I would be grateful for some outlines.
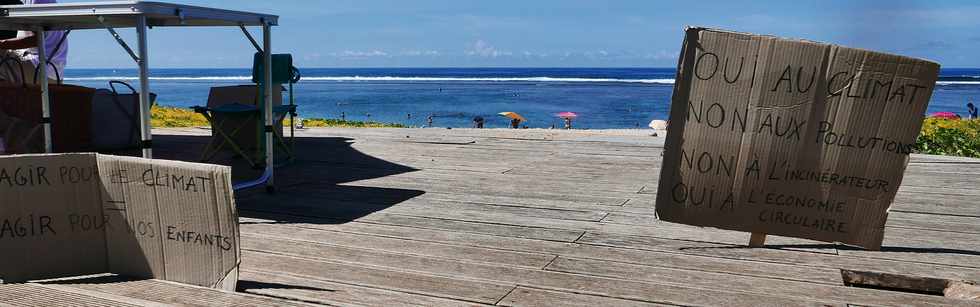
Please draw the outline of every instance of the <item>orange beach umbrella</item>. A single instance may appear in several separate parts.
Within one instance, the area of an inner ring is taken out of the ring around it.
[[[497,114],[499,114],[499,115],[513,119],[515,119],[525,122],[527,121],[524,117],[517,113],[513,112],[502,112]]]

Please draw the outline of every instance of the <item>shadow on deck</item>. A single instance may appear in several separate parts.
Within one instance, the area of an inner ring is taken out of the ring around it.
[[[236,200],[241,216],[274,220],[278,223],[298,223],[339,224],[349,222],[421,195],[426,192],[416,190],[350,185],[344,184],[358,181],[385,177],[419,170],[371,156],[352,148],[353,139],[336,137],[317,137],[313,138],[295,138],[296,157],[294,161],[276,169],[275,179],[277,190],[276,194],[268,194],[262,188],[236,192]],[[159,135],[154,138],[155,158],[188,161],[198,161],[203,149],[211,137],[205,136]],[[246,180],[258,177],[262,170],[253,170],[242,160],[225,153],[209,163],[233,166],[233,180]]]

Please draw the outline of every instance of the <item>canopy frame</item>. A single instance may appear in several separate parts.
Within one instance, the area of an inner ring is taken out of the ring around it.
[[[45,42],[45,31],[80,29],[105,29],[138,65],[139,72],[140,147],[144,158],[153,159],[150,107],[149,54],[147,39],[147,28],[160,26],[164,27],[181,26],[236,26],[241,28],[247,39],[263,56],[264,67],[271,67],[272,42],[272,26],[278,25],[279,16],[158,2],[128,1],[101,2],[0,6],[0,29],[13,30],[33,30],[41,42]],[[265,185],[268,191],[274,191],[274,162],[272,100],[272,69],[264,69],[263,83],[262,118],[264,125],[263,138],[266,165],[263,174],[256,180],[235,184],[236,190]],[[49,153],[53,152],[51,132],[50,92],[47,71],[48,59],[44,44],[38,46],[39,55],[38,66],[46,69],[38,69],[40,82],[45,151]],[[137,36],[136,52],[132,49],[118,33],[115,28],[135,28]],[[263,37],[262,48],[245,26],[262,26]]]

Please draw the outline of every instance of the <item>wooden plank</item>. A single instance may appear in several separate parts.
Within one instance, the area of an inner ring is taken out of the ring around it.
[[[408,306],[472,306],[480,304],[471,302],[439,298],[424,295],[331,282],[282,274],[244,270],[238,285],[241,292],[310,303],[340,306],[389,306],[393,307]]]
[[[980,280],[980,269],[963,267],[953,267],[941,264],[920,263],[882,259],[854,257],[842,257],[832,254],[810,253],[772,248],[757,249],[743,246],[684,241],[642,236],[601,233],[586,233],[577,243],[648,250],[672,251],[685,254],[693,254],[706,256],[780,263],[803,266],[821,267],[900,274],[956,280],[975,281]]]
[[[625,307],[628,306],[647,307],[660,306],[671,306],[673,305],[660,304],[641,301],[621,299],[608,297],[547,290],[519,286],[502,300],[497,304],[501,306],[528,307],[532,307],[539,306],[546,307],[558,305],[569,307],[619,306]]]
[[[962,302],[941,297],[926,295],[848,287],[841,285],[835,286],[793,281],[704,272],[698,272],[595,260],[588,260],[560,257],[552,263],[546,269],[563,272],[585,274],[616,278],[626,278],[654,282],[668,282],[683,285],[711,289],[722,288],[753,293],[793,297],[809,300],[831,299],[840,302],[859,305],[881,305],[892,306],[906,304],[910,302],[925,306],[949,306]]]
[[[448,211],[428,210],[420,209],[408,213],[400,212],[396,215],[412,216],[419,218],[428,217],[474,223],[486,223],[519,226],[526,226],[550,229],[577,230],[593,232],[602,232],[659,236],[664,236],[675,239],[744,245],[748,238],[748,234],[740,232],[715,229],[710,229],[658,221],[651,224],[639,226],[589,222],[569,220],[558,220],[519,216],[502,216],[486,213],[477,215]],[[775,236],[770,239],[772,244],[780,245],[787,249],[803,250],[813,252],[836,253],[833,245],[829,245],[829,249],[824,246],[812,246],[820,243],[808,240]],[[379,213],[360,219],[364,221],[375,221],[396,214]]]
[[[113,276],[104,277],[53,282],[46,286],[78,289],[93,293],[105,294],[120,297],[130,298],[169,305],[188,306],[213,306],[217,305],[234,306],[310,306],[304,303],[247,294],[222,291],[214,289],[188,285],[159,280],[139,280]]]
[[[562,253],[574,247],[572,243],[564,242],[476,233],[450,229],[434,229],[382,224],[366,223],[358,221],[340,224],[325,224],[316,219],[291,218],[288,223],[288,227],[296,227],[376,236],[390,238],[427,242],[451,244],[457,246],[469,246],[535,253]],[[256,224],[281,224],[275,220],[240,217],[243,228]],[[281,221],[287,218],[273,216],[267,216]]]
[[[52,288],[36,284],[2,284],[0,287],[0,303],[9,306],[19,306],[32,307],[36,306],[69,307],[81,307],[140,306],[144,303],[152,306],[152,302],[138,301],[123,299],[114,300],[108,297],[75,292]]]
[[[980,195],[960,195],[949,193],[929,193],[921,191],[899,191],[897,195],[892,207],[892,211],[900,211],[965,216],[980,217],[980,206],[975,206]],[[904,187],[902,189],[912,189]]]
[[[893,210],[889,214],[888,220],[886,225],[889,227],[896,227],[931,230],[949,232],[980,234],[980,217],[959,216],[953,215],[928,214],[898,211]]]
[[[279,225],[283,228],[294,229],[314,229],[319,230],[308,235],[292,235],[287,238],[297,239],[326,244],[339,244],[340,242],[328,239],[333,235],[324,232],[353,232],[395,238],[412,242],[438,242],[450,246],[462,248],[477,246],[495,250],[514,251],[522,251],[552,255],[557,254],[579,258],[597,259],[680,268],[695,268],[699,270],[807,281],[819,283],[840,284],[840,273],[837,269],[817,268],[748,260],[742,260],[658,251],[651,251],[590,245],[573,244],[486,235],[361,223],[355,222],[340,225],[320,224],[299,224]],[[390,248],[373,244],[366,244],[356,241],[348,244],[353,247],[369,248],[401,253],[432,256],[433,252],[423,248],[419,249],[398,247]],[[468,259],[480,261],[521,266],[505,259],[495,259],[494,255],[481,256]],[[252,219],[242,219],[246,223],[242,227],[243,233],[264,232],[258,228],[248,229],[262,220]],[[446,258],[453,255],[438,253]],[[460,253],[463,257],[467,257],[468,253]]]
[[[599,203],[586,201],[566,200],[532,200],[517,196],[493,195],[486,195],[467,193],[444,193],[427,191],[426,193],[412,200],[436,200],[456,202],[518,206],[537,208],[578,210],[608,212],[625,212],[641,214],[649,214],[652,216],[654,212],[652,208],[627,208],[622,205],[630,199],[620,198],[616,198],[621,202],[617,204],[611,204],[604,202]]]
[[[319,244],[303,242],[269,242],[278,245],[273,249],[303,260],[286,262],[278,257],[249,251],[245,252],[247,261],[252,257],[269,257],[268,261],[253,261],[244,269],[295,274],[315,279],[336,278],[349,278],[356,280],[356,284],[415,293],[421,293],[442,297],[451,297],[450,293],[472,288],[464,283],[469,280],[490,282],[494,285],[525,285],[542,288],[626,299],[685,305],[698,304],[719,304],[718,297],[725,297],[737,302],[742,301],[748,306],[770,301],[776,304],[782,303],[795,305],[802,304],[804,300],[754,293],[748,293],[689,287],[670,283],[652,282],[645,283],[632,280],[609,278],[489,264],[466,262],[420,256],[387,253],[379,251],[368,251],[338,259],[331,257],[338,256]],[[403,277],[390,273],[386,279],[371,278],[360,272],[349,272],[354,268],[361,271],[372,270],[382,270],[414,275],[413,282],[405,281]],[[447,284],[449,276],[459,278],[456,284]],[[344,269],[333,268],[341,263],[351,263]],[[329,275],[318,272],[321,268],[334,273]],[[315,262],[317,266],[308,265],[295,262]],[[293,269],[283,269],[285,265],[300,266]],[[434,285],[428,281],[433,279],[441,281]],[[811,301],[827,301],[822,298]],[[484,299],[477,302],[488,302]]]
[[[491,234],[499,236],[504,236],[564,242],[573,242],[582,235],[584,231],[506,224],[438,218],[390,214],[376,214],[362,219],[358,221],[390,225],[409,226],[421,228],[451,230],[482,234]]]
[[[374,210],[389,208],[386,212],[394,213],[401,211],[424,210],[437,210],[454,211],[463,213],[470,212],[487,212],[497,214],[505,214],[545,218],[587,221],[600,221],[607,213],[601,210],[594,210],[555,208],[542,208],[534,206],[470,202],[450,201],[426,198],[424,194],[417,197],[407,199],[394,206],[377,208],[374,204],[357,201],[340,200],[327,197],[319,197],[315,196],[281,202],[281,206],[287,206],[295,208],[304,208],[305,212],[322,216],[344,216],[342,212],[334,212],[338,209],[351,208],[367,208]]]
[[[886,227],[891,228],[896,227],[951,232],[980,234],[980,217],[970,217],[902,212],[890,212]],[[629,225],[649,225],[657,222],[653,214],[640,214],[618,211],[620,212],[611,212],[601,221],[604,223],[609,223]]]
[[[885,237],[882,249],[876,252],[849,248],[840,248],[839,253],[843,256],[860,257],[876,259],[886,259],[920,263],[927,263],[947,265],[953,267],[959,267],[980,268],[980,241],[975,233],[959,233],[919,229],[889,228],[885,233]]]
[[[554,259],[555,255],[522,252],[434,243],[404,239],[400,239],[345,233],[272,225],[242,225],[241,230],[243,236],[242,243],[242,248],[260,251],[275,252],[273,244],[265,244],[270,241],[283,240],[305,241],[329,245],[328,249],[332,252],[338,253],[345,252],[356,254],[358,250],[351,250],[349,248],[382,250],[401,253],[443,258],[452,258],[466,261],[489,262],[517,266],[538,268],[542,267]]]
[[[963,188],[941,187],[926,187],[907,185],[902,185],[899,189],[898,193],[906,192],[927,195],[932,195],[941,197],[945,195],[964,196],[980,196],[980,191],[974,187]]]
[[[393,290],[410,293],[488,304],[496,303],[511,290],[513,286],[487,282],[460,279],[406,271],[388,269],[357,264],[333,262],[243,250],[243,270],[263,272],[273,274],[287,274],[302,278]]]

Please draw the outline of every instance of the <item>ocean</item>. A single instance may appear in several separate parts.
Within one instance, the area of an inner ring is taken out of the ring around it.
[[[645,127],[652,119],[666,119],[674,80],[674,68],[318,68],[301,70],[303,78],[295,87],[295,99],[301,118],[339,118],[397,123],[419,127],[426,125],[430,115],[435,127],[470,127],[475,116],[485,117],[487,127],[508,127],[509,120],[495,114],[507,111],[519,113],[528,119],[526,126],[534,128],[561,127],[561,121],[554,114],[561,112],[575,112],[579,117],[572,123],[575,128],[600,129]],[[151,91],[158,94],[158,103],[165,106],[186,107],[205,104],[210,86],[245,84],[251,83],[250,69],[152,69],[151,74]],[[980,68],[944,68],[928,109],[928,113],[944,111],[966,114],[965,104],[980,97]],[[133,69],[68,69],[65,74],[66,83],[106,89],[108,80],[122,80],[137,86],[137,71]]]

